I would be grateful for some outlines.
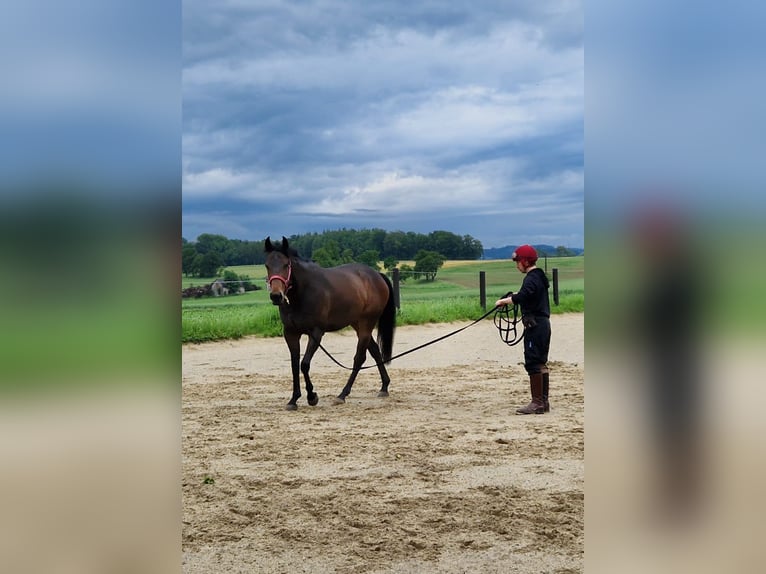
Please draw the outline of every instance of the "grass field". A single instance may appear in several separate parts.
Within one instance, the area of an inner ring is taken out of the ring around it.
[[[510,260],[479,260],[475,261],[447,261],[438,273],[436,281],[429,282],[410,279],[400,283],[400,309],[397,319],[397,325],[474,320],[484,314],[479,298],[479,273],[485,272],[487,309],[492,307],[495,300],[511,290],[519,290],[523,277]],[[266,288],[257,291],[217,298],[184,299],[182,303],[182,342],[198,342],[240,337],[253,334],[263,336],[280,336],[282,331],[277,309],[270,302]],[[584,256],[567,258],[548,258],[547,273],[552,279],[552,269],[558,268],[559,305],[551,305],[551,313],[584,312]],[[261,265],[228,267],[236,274],[249,276],[255,285],[265,288],[265,268]],[[181,286],[201,285],[212,282],[214,278],[184,278]],[[546,269],[546,262],[541,259],[539,267]]]

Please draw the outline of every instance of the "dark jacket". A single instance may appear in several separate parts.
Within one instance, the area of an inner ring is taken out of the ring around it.
[[[513,294],[513,302],[519,304],[521,308],[522,316],[550,317],[550,307],[548,293],[549,281],[542,269],[536,268],[526,273],[521,287],[519,291]]]

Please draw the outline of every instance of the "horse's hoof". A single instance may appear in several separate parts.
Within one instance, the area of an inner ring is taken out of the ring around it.
[[[336,405],[345,404],[345,399],[341,397],[335,397],[333,401],[333,404]]]
[[[319,403],[319,398],[317,393],[310,393],[307,398],[307,401],[310,406],[315,406]]]
[[[379,391],[377,395],[379,397],[388,397],[389,395],[388,391]]]
[[[289,411],[294,411],[298,409],[297,404],[293,403],[288,403],[285,408]]]

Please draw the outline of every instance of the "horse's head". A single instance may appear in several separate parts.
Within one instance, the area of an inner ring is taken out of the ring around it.
[[[269,290],[271,302],[275,305],[286,304],[290,303],[286,293],[292,287],[292,265],[290,257],[290,253],[287,239],[283,235],[282,243],[279,247],[275,247],[271,242],[268,236],[265,241],[265,247],[266,257],[265,264],[267,272],[267,285]]]

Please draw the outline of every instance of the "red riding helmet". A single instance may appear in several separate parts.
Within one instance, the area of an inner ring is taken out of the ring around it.
[[[529,265],[535,264],[538,258],[537,252],[532,246],[528,245],[522,245],[515,250],[512,255],[512,260],[515,261],[523,260],[527,260]]]

